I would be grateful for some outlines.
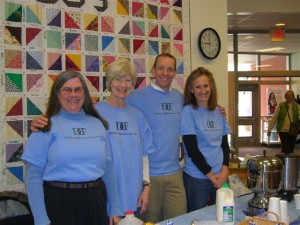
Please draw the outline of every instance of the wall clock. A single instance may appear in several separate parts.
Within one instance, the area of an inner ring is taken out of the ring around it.
[[[216,30],[215,30],[212,28],[206,28],[200,32],[198,39],[198,47],[200,51],[203,56],[209,59],[214,59],[219,55],[221,48],[221,41],[219,35]]]

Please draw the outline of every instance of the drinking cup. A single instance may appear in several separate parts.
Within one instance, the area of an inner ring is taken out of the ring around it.
[[[284,218],[288,217],[289,216],[288,211],[288,205],[287,201],[283,200],[280,200],[280,215],[281,219]]]
[[[271,212],[272,212],[278,215],[279,218],[280,216],[280,198],[276,197],[271,197],[269,198],[268,211]],[[277,221],[275,220],[277,220],[276,216],[270,213],[267,216],[269,220]]]
[[[294,196],[295,208],[299,210],[300,210],[300,194],[295,194]]]

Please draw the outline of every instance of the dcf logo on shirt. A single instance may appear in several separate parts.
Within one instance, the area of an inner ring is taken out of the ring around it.
[[[86,128],[72,128],[74,133],[74,135],[85,135],[86,133]]]
[[[172,110],[172,104],[174,103],[162,103],[162,110]]]
[[[207,127],[210,128],[214,128],[215,126],[215,122],[213,121],[207,121]]]
[[[117,131],[118,130],[127,130],[128,126],[128,122],[116,122]]]

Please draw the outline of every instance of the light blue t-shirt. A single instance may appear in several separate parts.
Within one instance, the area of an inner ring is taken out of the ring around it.
[[[212,172],[216,174],[220,173],[222,168],[223,162],[223,151],[221,146],[223,135],[229,134],[231,130],[228,124],[225,119],[220,113],[218,107],[213,111],[206,110],[200,106],[196,109],[193,108],[192,105],[185,105],[182,111],[180,126],[180,131],[181,135],[196,135],[197,139],[198,147],[204,156],[206,161],[212,168]],[[184,157],[185,161],[183,170],[188,174],[193,177],[203,179],[208,179],[208,177],[199,170],[192,161],[187,154],[186,150],[185,145],[183,145],[184,151]]]
[[[108,194],[108,213],[115,216],[120,214],[120,207],[117,189],[117,181],[115,175],[113,166],[111,149],[107,141],[107,132],[100,120],[87,114],[82,110],[78,113],[74,114],[62,110],[56,115],[51,118],[51,129],[47,132],[33,132],[30,136],[26,145],[25,151],[22,156],[22,160],[27,164],[31,164],[37,168],[43,169],[41,175],[37,174],[33,176],[35,180],[26,180],[31,184],[35,186],[28,189],[29,202],[35,201],[30,205],[36,221],[49,221],[46,211],[43,196],[42,181],[82,182],[97,180],[100,176],[105,183]]]
[[[74,114],[62,110],[59,114],[51,118],[51,130],[48,132],[33,132],[30,136],[26,145],[26,149],[22,157],[23,160],[40,167],[45,167],[43,177],[43,181],[81,182],[96,180],[104,175],[106,171],[106,162],[111,160],[111,156],[106,147],[106,138],[107,132],[99,119],[85,114],[85,113],[82,109],[80,113]]]
[[[114,167],[118,181],[118,187],[123,216],[127,210],[136,211],[137,207],[138,198],[142,191],[143,187],[143,156],[148,154],[154,152],[152,137],[152,133],[148,123],[142,112],[128,104],[123,108],[117,108],[105,102],[98,102],[96,105],[96,109],[105,120],[109,123],[108,138],[111,145],[114,164]]]
[[[154,89],[152,86],[148,86],[141,89],[137,90],[130,94],[127,100],[128,103],[141,110],[144,114],[152,130],[154,147],[155,147],[155,153],[149,154],[150,172],[150,176],[160,176],[173,174],[180,170],[179,157],[179,130],[180,116],[183,104],[183,95],[178,90],[174,89],[165,92]]]

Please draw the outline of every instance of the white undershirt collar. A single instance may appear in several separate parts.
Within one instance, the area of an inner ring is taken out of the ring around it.
[[[151,80],[150,86],[157,90],[163,92],[167,92],[161,88],[157,85],[155,84],[155,80]],[[166,91],[171,91],[172,87],[170,87],[169,90]]]

